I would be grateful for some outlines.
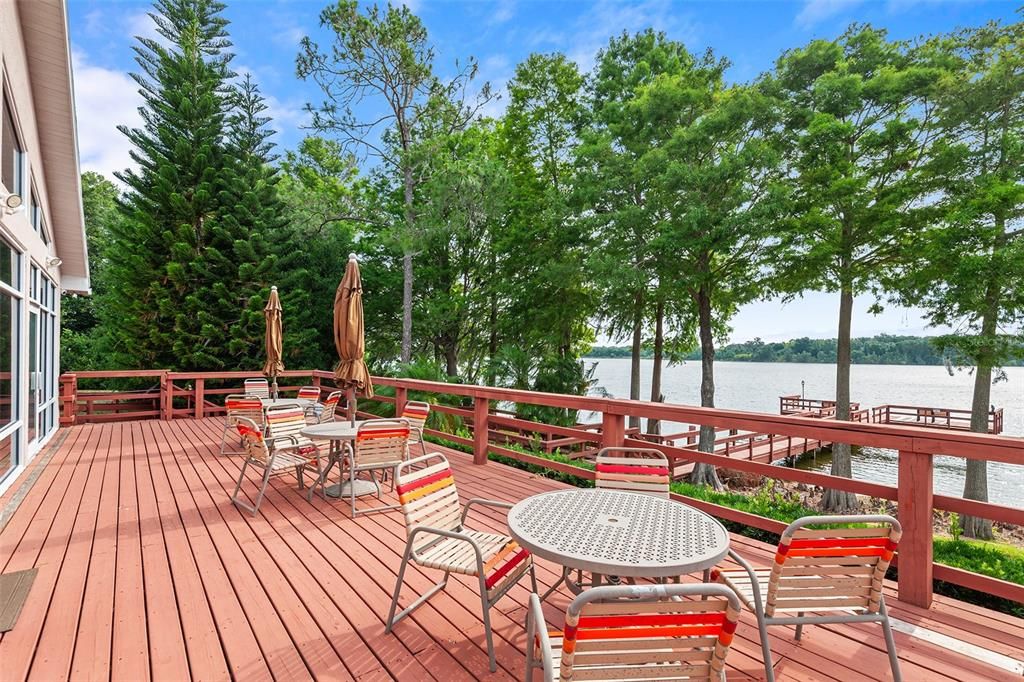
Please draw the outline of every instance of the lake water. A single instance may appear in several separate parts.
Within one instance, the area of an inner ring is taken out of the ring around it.
[[[779,396],[804,394],[807,398],[832,399],[835,392],[835,364],[716,362],[716,405],[723,408],[779,414]],[[887,404],[898,404],[970,409],[974,377],[966,372],[956,372],[952,375],[940,366],[855,365],[851,369],[851,399],[865,407]],[[1024,367],[1006,368],[1007,380],[993,385],[991,403],[1004,409],[1004,435],[1024,437]],[[662,384],[667,403],[699,405],[700,366],[698,361],[664,367]],[[989,463],[989,492],[991,501],[1014,506],[1024,506],[1024,466]],[[857,448],[854,455],[854,477],[888,484],[896,481],[896,452],[874,448]],[[586,359],[587,364],[597,362],[595,375],[599,386],[615,397],[629,397],[629,358]],[[935,488],[938,493],[959,496],[963,493],[964,460],[950,457],[937,457],[935,461]],[[642,360],[641,398],[649,398],[652,360]],[[829,457],[820,455],[815,459],[806,456],[798,465],[804,468],[828,471]]]

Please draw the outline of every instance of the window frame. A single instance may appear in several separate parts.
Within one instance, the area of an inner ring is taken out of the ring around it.
[[[14,187],[7,187],[0,176],[0,185],[8,192],[21,196],[23,200],[27,199],[26,195],[27,185],[29,184],[27,151],[12,97],[6,85],[6,72],[0,88],[0,120],[9,116],[13,135],[15,155],[14,162]],[[4,126],[0,123],[0,163],[2,163],[3,150],[8,142],[4,139],[3,130]]]

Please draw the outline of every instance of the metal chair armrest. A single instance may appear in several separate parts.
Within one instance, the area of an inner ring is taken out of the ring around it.
[[[470,510],[473,505],[481,505],[504,509],[508,510],[512,508],[514,504],[505,502],[480,498],[472,498],[464,506],[461,522],[464,524]]]
[[[751,582],[751,588],[754,599],[756,609],[763,614],[764,611],[763,601],[760,588],[760,584],[755,571],[751,565],[740,555],[730,548],[728,555],[745,570]]]
[[[542,667],[543,679],[547,682],[554,682],[555,678],[552,650],[540,599],[536,593],[530,593],[527,617],[527,646],[528,666],[536,655],[533,648],[539,645],[539,657]]]
[[[272,438],[266,438],[265,441],[272,450],[283,450],[301,446],[298,440],[295,436],[279,436]]]
[[[481,548],[475,539],[464,533],[442,529],[434,528],[428,526],[416,525],[409,530],[408,543],[411,545],[414,538],[420,534],[430,534],[453,539],[465,542],[472,546],[476,555],[478,565],[482,570],[483,561]]]

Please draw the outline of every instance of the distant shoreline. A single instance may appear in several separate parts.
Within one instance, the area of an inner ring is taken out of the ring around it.
[[[948,360],[932,343],[934,337],[879,335],[880,336],[853,338],[851,346],[852,364],[863,365],[930,366],[958,365],[956,359]],[[765,342],[758,339],[748,342],[728,344],[716,350],[715,361],[810,364],[835,364],[836,339],[813,339],[805,337],[782,342]],[[582,357],[591,360],[625,358],[631,358],[631,346],[595,346]],[[699,361],[701,357],[699,349],[682,356],[682,361]],[[640,354],[642,359],[653,359],[653,350],[645,347]],[[1024,358],[1006,363],[1007,367],[1024,366]]]

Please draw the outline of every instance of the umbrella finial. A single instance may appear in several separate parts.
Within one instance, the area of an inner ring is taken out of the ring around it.
[[[357,259],[357,257],[355,253],[350,253],[349,256],[349,260],[352,261],[356,261]]]
[[[271,291],[277,291],[278,288],[276,286],[272,286],[271,289]]]

